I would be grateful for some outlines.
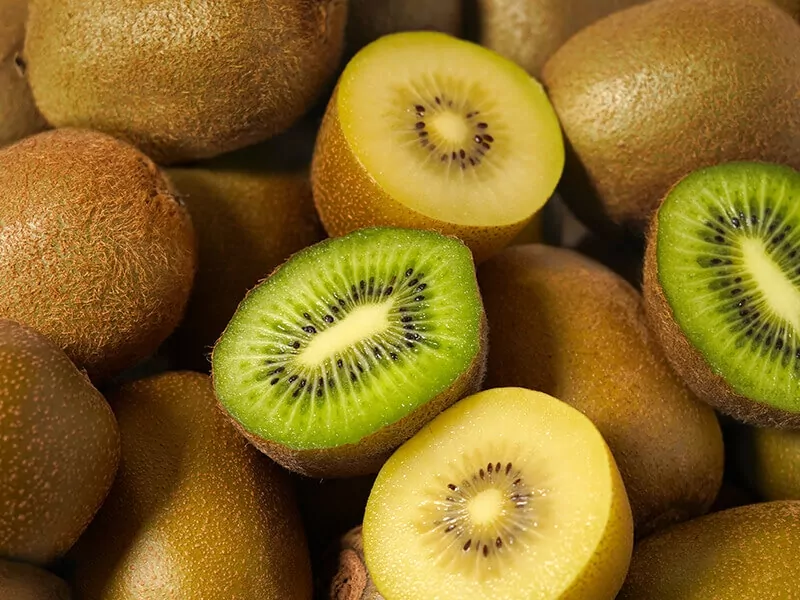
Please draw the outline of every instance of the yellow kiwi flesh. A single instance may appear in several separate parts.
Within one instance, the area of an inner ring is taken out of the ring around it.
[[[171,372],[126,384],[109,396],[119,421],[122,438],[122,466],[108,500],[70,556],[74,569],[74,586],[81,600],[140,600],[144,598],[223,600],[309,600],[311,596],[311,573],[303,530],[287,475],[246,442],[217,408],[209,377],[199,373]]]
[[[47,125],[36,108],[25,74],[25,63],[22,54],[24,42],[28,0],[0,0],[0,147],[42,130]]]
[[[627,230],[642,235],[652,212],[673,184],[694,170],[725,162],[741,160],[772,162],[800,168],[800,30],[789,14],[762,0],[654,0],[613,14],[576,33],[548,60],[542,78],[558,114],[571,150],[559,190],[578,216],[597,231]]]
[[[661,532],[641,542],[635,550],[628,578],[618,600],[733,600],[788,599],[796,597],[800,566],[797,557],[800,546],[800,502],[785,501],[747,505],[712,514]]]
[[[213,2],[118,0],[111,2],[76,0],[31,0],[26,51],[32,92],[42,113],[56,127],[81,127],[102,131],[133,143],[161,165],[211,157],[259,142],[288,128],[311,107],[335,73],[342,54],[347,11],[347,0],[220,0]]]
[[[0,597],[4,600],[70,600],[71,596],[69,588],[65,582],[53,574],[42,569],[23,563],[12,562],[0,559]]]
[[[80,368],[85,368],[92,377],[104,378],[129,367],[153,353],[179,323],[189,296],[196,266],[195,235],[188,212],[176,199],[167,180],[146,156],[126,143],[96,132],[66,129],[40,133],[0,150],[0,223],[4,224],[0,245],[0,316],[28,324],[55,341]]]
[[[431,229],[463,239],[479,262],[509,243],[545,204],[560,177],[564,156],[563,142],[558,122],[543,88],[518,66],[479,46],[436,32],[413,32],[388,35],[362,49],[347,66],[328,105],[317,142],[312,169],[313,196],[327,233],[338,236],[362,227],[382,225]]]
[[[613,598],[621,586],[628,567],[633,541],[631,510],[615,461],[597,428],[577,410],[549,395],[520,388],[496,388],[469,396],[442,413],[396,451],[380,471],[369,499],[362,530],[366,564],[378,590],[388,600],[416,600],[420,598],[491,598],[495,600]]]
[[[719,424],[713,410],[699,401],[675,375],[648,329],[641,295],[618,275],[602,265],[571,250],[537,245],[511,247],[479,268],[479,281],[489,321],[490,347],[486,386],[523,386],[554,395],[587,415],[603,434],[617,460],[631,503],[639,537],[661,526],[705,513],[717,495],[723,475],[723,443]]]
[[[110,408],[103,397],[57,346],[39,333],[16,322],[0,319],[0,558],[45,565],[60,557],[73,545],[92,519],[109,491],[119,463],[120,442],[117,424]]]
[[[731,441],[731,452],[736,470],[750,488],[761,499],[769,501],[782,500],[800,500],[800,431],[795,430],[748,426],[739,424],[732,428]]]

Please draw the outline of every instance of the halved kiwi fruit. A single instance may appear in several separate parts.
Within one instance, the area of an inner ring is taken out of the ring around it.
[[[380,471],[368,501],[363,528],[364,551],[368,570],[379,592],[389,600],[417,600],[423,598],[485,598],[511,600],[581,598],[612,600],[622,584],[631,558],[633,534],[631,510],[617,466],[601,434],[582,413],[551,396],[522,388],[496,388],[468,397],[442,413],[395,452]]]
[[[478,262],[509,243],[551,196],[562,172],[564,160],[563,140],[558,120],[542,86],[517,65],[480,46],[437,32],[406,32],[385,36],[361,50],[348,64],[329,103],[318,138],[312,169],[313,193],[327,233],[336,236],[367,226],[394,226],[431,229],[462,238],[473,251]]]
[[[764,163],[735,162],[698,170],[683,179],[670,190],[651,222],[645,261],[644,288],[648,317],[674,367],[696,394],[725,414],[754,425],[800,427],[800,173],[788,167]]]
[[[353,476],[377,471],[392,451],[439,412],[463,396],[477,390],[485,370],[485,318],[471,254],[461,241],[429,231],[392,228],[370,228],[318,243],[294,255],[245,297],[212,353],[212,371],[218,400],[246,436],[260,449],[287,468],[303,474],[322,477]]]

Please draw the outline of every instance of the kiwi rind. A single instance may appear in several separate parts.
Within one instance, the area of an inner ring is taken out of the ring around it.
[[[159,164],[172,164],[211,157],[259,142],[287,129],[308,111],[334,75],[342,54],[347,13],[347,0],[231,0],[191,6],[175,1],[156,8],[145,0],[120,0],[110,3],[75,0],[31,0],[25,51],[33,95],[44,116],[56,127],[81,127],[105,132],[136,145]]]
[[[362,526],[358,525],[342,536],[339,542],[338,569],[328,583],[329,600],[385,600],[375,586],[369,573],[365,562],[363,541]]]
[[[800,431],[762,427],[755,427],[739,424],[731,425],[729,436],[731,460],[735,474],[758,499],[764,501],[791,500],[800,500]]]
[[[7,600],[70,600],[71,594],[67,583],[50,572],[28,564],[8,561],[0,558],[0,598]]]

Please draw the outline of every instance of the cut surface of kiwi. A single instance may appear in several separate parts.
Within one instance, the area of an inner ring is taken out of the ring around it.
[[[425,411],[434,411],[431,416],[475,388],[484,372],[484,314],[470,251],[459,240],[428,231],[390,228],[372,228],[321,242],[296,254],[247,295],[212,352],[212,371],[219,401],[256,445],[286,466],[303,473],[328,474],[339,466],[351,475],[360,474],[356,458],[393,449],[423,425]],[[311,455],[339,448],[345,455],[320,471],[303,462],[316,462]],[[364,469],[377,471],[382,461]]]
[[[551,196],[563,168],[564,150],[560,127],[554,111],[541,85],[517,65],[478,45],[437,32],[405,32],[382,37],[360,51],[345,68],[329,105],[318,140],[312,174],[316,202],[327,230],[335,236],[364,226],[389,225],[436,229],[462,237],[475,252],[477,258],[512,239]]]
[[[800,229],[800,173],[786,167],[764,163],[729,163],[693,172],[673,188],[660,207],[651,230],[648,264],[645,274],[649,314],[674,365],[696,392],[724,412],[749,422],[800,424]]]
[[[621,587],[632,554],[632,514],[617,467],[603,438],[591,422],[577,410],[551,396],[522,388],[495,388],[467,397],[441,414],[395,452],[380,471],[368,502],[362,531],[366,564],[379,592],[388,600],[408,600],[424,598],[491,598],[495,600],[575,598],[612,599]]]

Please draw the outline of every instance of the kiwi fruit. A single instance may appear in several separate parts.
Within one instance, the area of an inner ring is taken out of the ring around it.
[[[574,34],[588,25],[612,13],[644,1],[640,0],[475,0],[477,8],[478,38],[481,44],[516,62],[534,76],[539,77],[546,61],[556,50]]]
[[[796,597],[800,565],[797,555],[800,544],[800,502],[785,501],[754,504],[714,513],[663,531],[639,543],[634,553],[628,577],[617,599],[622,600],[739,600],[788,599]]]
[[[320,242],[296,254],[246,295],[215,347],[211,357],[214,386],[219,402],[249,441],[286,468],[308,476],[326,478],[357,476],[377,472],[393,450],[444,408],[479,388],[486,367],[485,318],[470,250],[457,239],[423,230],[375,227]]]
[[[154,4],[145,0],[31,0],[25,49],[32,92],[41,111],[53,126],[87,128],[105,132],[136,145],[161,165],[208,158],[253,144],[287,129],[311,107],[337,70],[342,53],[347,15],[347,0],[228,0],[190,5],[176,0]]]
[[[366,566],[363,541],[362,526],[358,525],[346,533],[339,542],[338,569],[329,584],[329,600],[385,600],[375,586]]]
[[[40,568],[23,563],[12,562],[0,559],[0,598],[7,600],[70,600],[71,596],[69,588],[65,582],[53,574]]]
[[[63,555],[76,541],[92,519],[109,491],[118,466],[120,449],[119,431],[112,411],[100,393],[57,346],[35,330],[10,320],[0,319],[0,558],[46,565]],[[0,567],[0,590],[3,585],[3,569]]]
[[[724,453],[721,429],[713,410],[697,399],[672,371],[658,343],[648,329],[641,295],[619,275],[597,262],[570,249],[536,245],[510,247],[480,267],[478,278],[488,317],[491,349],[485,385],[489,387],[520,386],[551,394],[587,415],[602,433],[615,456],[633,509],[637,538],[660,527],[705,513],[717,495],[723,475]]]
[[[381,469],[369,498],[363,525],[363,545],[367,568],[379,592],[389,600],[413,600],[438,597],[443,588],[449,598],[491,598],[495,600],[585,598],[612,600],[622,585],[630,560],[633,542],[631,510],[617,466],[601,434],[583,414],[550,395],[521,388],[493,388],[465,398],[433,419],[429,424],[397,450]]]
[[[762,0],[654,0],[612,14],[575,34],[548,60],[542,76],[567,138],[568,156],[559,191],[578,217],[601,235],[631,234],[640,237],[645,231],[651,215],[669,189],[681,178],[697,169],[733,161],[764,161],[800,167],[800,28],[787,13]]]
[[[209,376],[200,373],[170,372],[121,386],[108,396],[119,421],[122,439],[122,462],[116,482],[97,517],[68,557],[77,596],[83,600],[140,600],[144,598],[223,600],[311,600],[311,574],[304,532],[287,474],[249,445],[217,409]]]
[[[150,159],[128,144],[103,134],[82,130],[63,129],[36,134],[0,150],[0,311],[0,316],[28,324],[56,342],[79,367],[87,370],[92,377],[101,379],[128,368],[153,353],[179,323],[188,300],[195,271],[196,253],[194,232],[188,212],[174,197],[172,188]]]
[[[409,32],[387,35],[363,48],[347,65],[330,100],[319,133],[312,166],[312,183],[315,203],[328,234],[337,237],[363,227],[390,226],[433,230],[459,237],[470,247],[477,263],[511,242],[549,199],[562,172],[564,156],[563,139],[556,116],[542,86],[517,65],[480,46],[439,32]]]
[[[641,240],[633,238],[605,239],[593,233],[589,232],[581,238],[574,246],[574,250],[606,266],[621,276],[639,291],[643,284],[644,244]]]
[[[788,12],[797,20],[800,22],[800,0],[773,0],[771,1]]]
[[[685,177],[670,190],[652,219],[648,234],[644,276],[644,290],[648,319],[671,364],[698,396],[725,414],[754,425],[800,428],[800,320],[800,293],[797,254],[800,250],[800,173],[782,165],[736,162],[700,169]]]
[[[741,425],[732,429],[730,436],[732,460],[737,474],[760,499],[768,501],[783,500],[800,500],[800,431],[770,428],[760,428]]]
[[[308,164],[296,166],[274,154],[277,147],[267,143],[222,156],[188,168],[167,168],[166,173],[177,189],[191,216],[198,240],[198,270],[185,316],[175,335],[174,354],[180,366],[205,371],[211,368],[208,355],[242,299],[255,282],[265,277],[292,254],[324,238],[324,233],[314,207],[308,175]],[[292,140],[282,140],[283,153]]]
[[[0,148],[46,128],[46,123],[36,108],[26,77],[26,63],[22,54],[24,42],[28,0],[0,0]]]

